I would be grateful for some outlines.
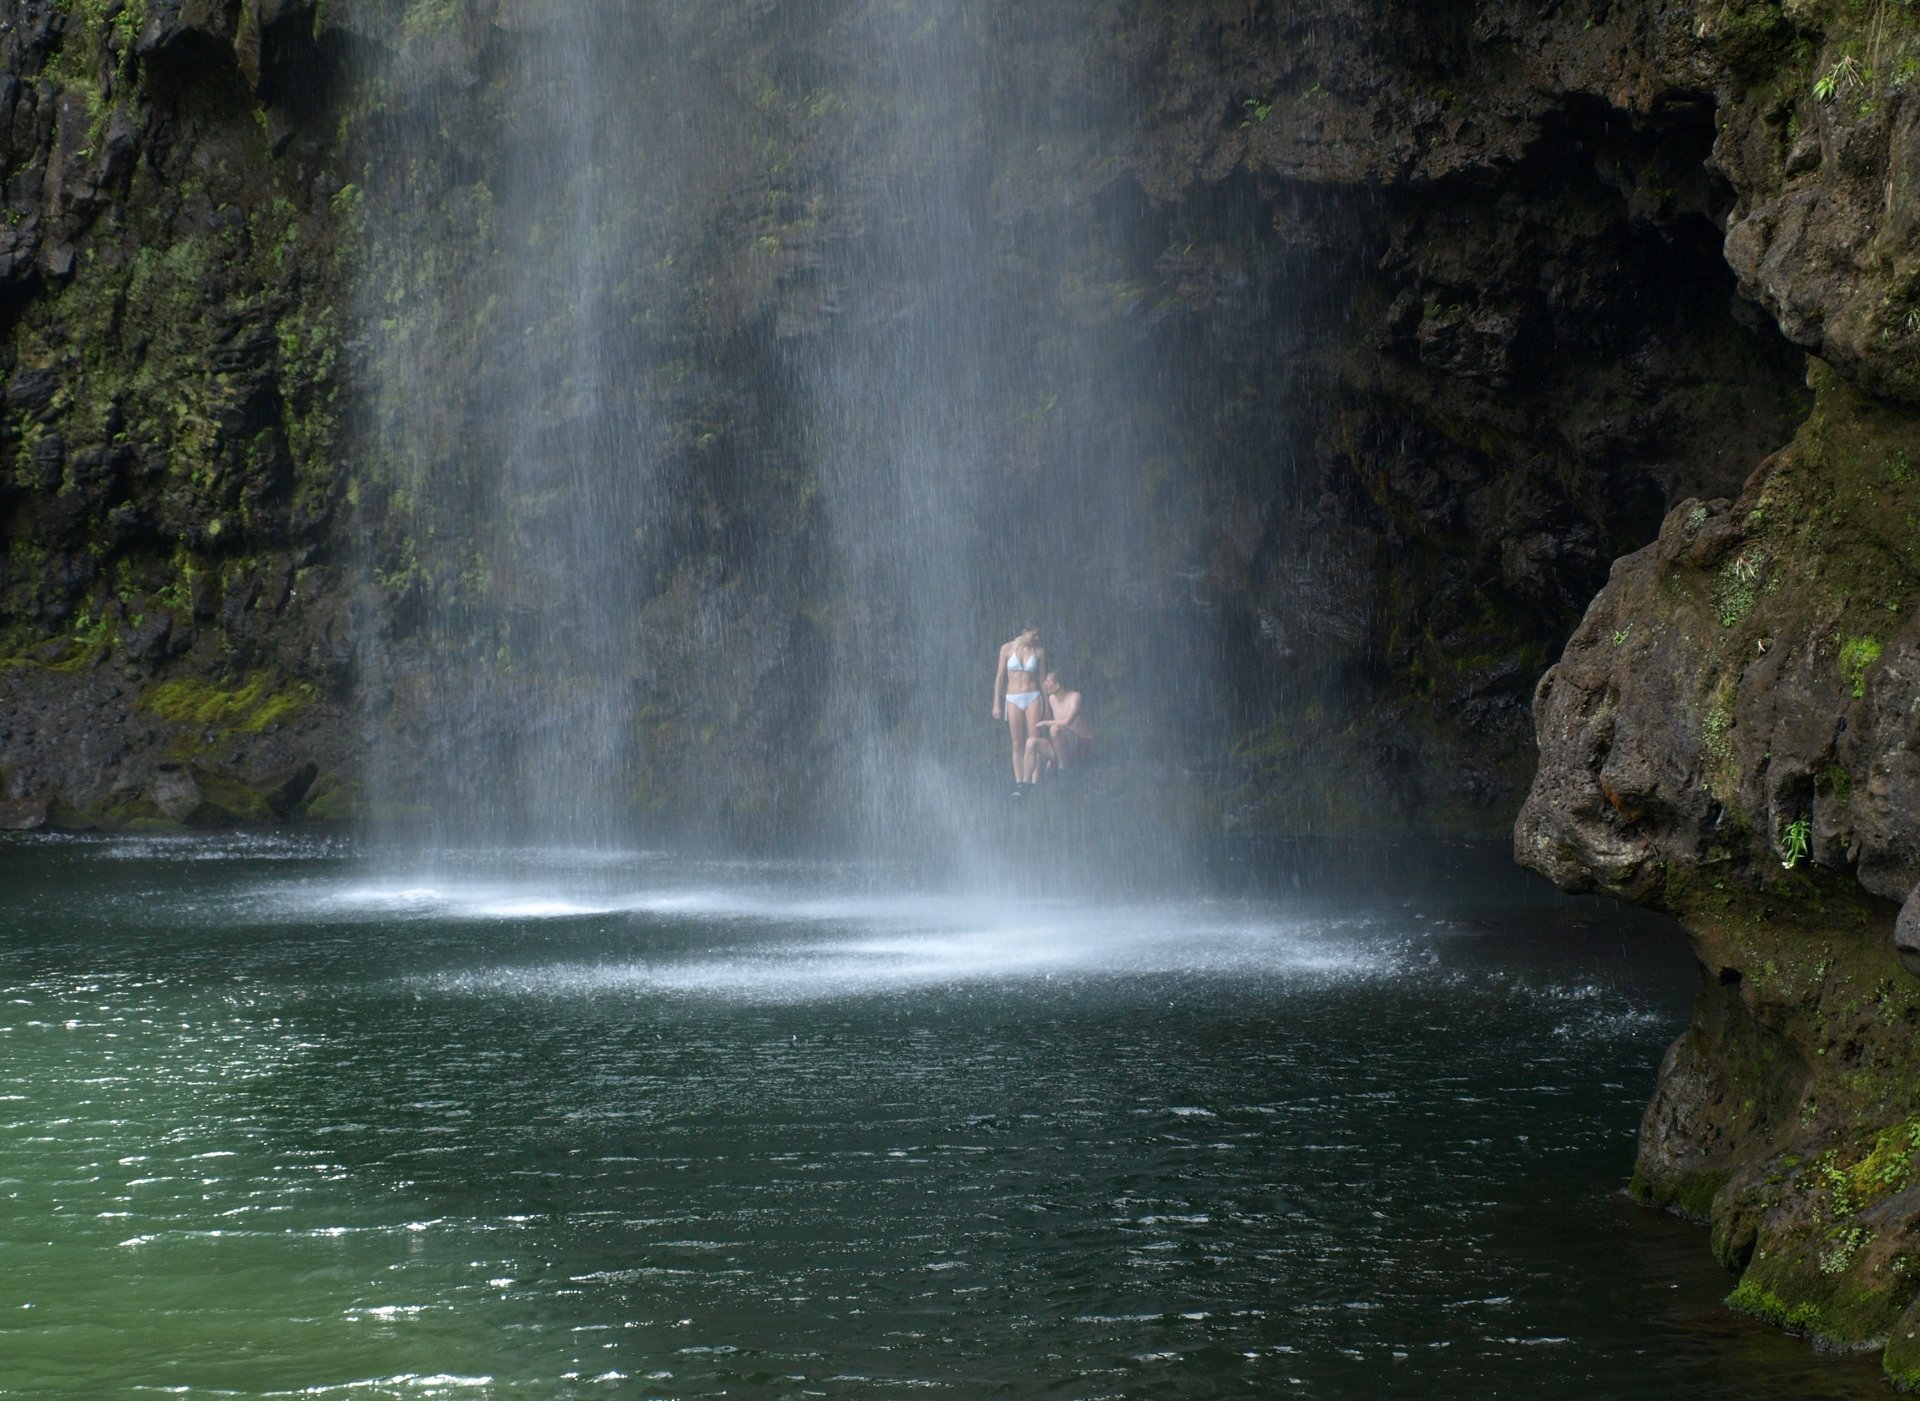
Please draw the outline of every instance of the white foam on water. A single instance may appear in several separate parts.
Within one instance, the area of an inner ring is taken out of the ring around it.
[[[723,879],[693,883],[670,871],[656,884],[583,873],[564,883],[546,875],[511,879],[476,879],[442,875],[372,881],[326,878],[282,882],[245,891],[235,899],[236,913],[254,921],[264,916],[290,920],[358,919],[373,916],[489,921],[524,921],[626,914],[713,920],[799,923],[884,917],[913,921],[925,918],[930,910],[951,909],[952,898],[860,893],[843,895],[791,890],[765,884],[766,871],[742,872],[738,880],[704,868],[696,874]]]
[[[478,922],[513,927],[565,920],[598,919],[595,935],[607,939],[605,959],[475,969],[411,979],[411,985],[450,991],[502,990],[553,996],[612,992],[777,1001],[878,994],[912,987],[1055,978],[1184,974],[1323,978],[1369,976],[1406,961],[1406,938],[1375,919],[1355,919],[1258,902],[1215,900],[1197,894],[1127,903],[875,886],[873,870],[823,865],[703,861],[632,852],[621,862],[576,860],[578,853],[500,853],[436,857],[433,871],[374,877],[350,866],[235,892],[233,917],[251,922]]]
[[[426,977],[415,984],[446,992],[518,992],[531,995],[654,994],[776,1001],[876,995],[919,987],[1110,976],[1221,974],[1314,978],[1372,976],[1391,966],[1390,950],[1377,937],[1349,924],[1237,910],[1210,918],[1192,902],[1100,907],[1063,901],[1014,903],[927,895],[782,896],[774,892],[713,890],[610,902],[637,922],[633,933],[652,934],[647,915],[697,916],[724,922],[711,933],[718,943],[654,942],[646,956],[485,968]]]
[[[36,833],[18,840],[25,844],[78,848],[101,859],[134,862],[310,861],[338,857],[352,848],[346,839],[314,835],[232,833],[209,835],[187,833],[139,836],[51,833]]]
[[[1309,982],[1406,975],[1483,983],[1486,973],[1441,966],[1434,953],[1445,922],[1411,922],[1405,911],[1330,907],[1305,901],[1215,899],[1198,892],[1125,902],[877,885],[875,868],[806,863],[698,860],[652,852],[471,852],[434,857],[432,870],[367,876],[365,864],[344,862],[300,878],[250,884],[232,896],[235,919],[338,923],[490,923],[506,934],[552,921],[591,920],[597,955],[523,964],[507,954],[490,966],[408,977],[415,991],[548,996],[667,996],[779,1002],[880,995],[917,988],[1111,977],[1181,976]],[[1563,1038],[1578,1040],[1636,1030],[1649,1013],[1595,985],[1527,986],[1503,982],[1505,994],[1560,1004]]]

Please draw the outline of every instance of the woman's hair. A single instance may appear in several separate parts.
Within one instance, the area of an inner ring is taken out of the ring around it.
[[[1040,623],[1036,620],[1029,618],[1022,624],[1021,633],[1032,632],[1038,631],[1040,627]]]

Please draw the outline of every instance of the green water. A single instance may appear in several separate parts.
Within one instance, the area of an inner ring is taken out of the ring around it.
[[[0,1394],[254,1396],[1623,1397],[1856,1397],[1888,1395],[1867,1361],[1825,1358],[1729,1313],[1701,1232],[1625,1202],[1634,1128],[1661,1051],[1683,1023],[1693,970],[1673,934],[1610,907],[1524,888],[1411,895],[1385,881],[1254,897],[978,902],[881,882],[854,868],[488,855],[399,870],[311,843],[43,841],[0,846]]]

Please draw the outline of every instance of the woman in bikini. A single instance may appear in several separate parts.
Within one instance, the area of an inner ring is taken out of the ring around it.
[[[1039,624],[1030,622],[1015,639],[1001,646],[994,674],[992,715],[997,722],[1004,715],[1009,727],[1016,797],[1022,795],[1035,778],[1029,768],[1027,740],[1038,732],[1033,725],[1046,714],[1046,703],[1039,683],[1046,670],[1046,654],[1039,644]]]

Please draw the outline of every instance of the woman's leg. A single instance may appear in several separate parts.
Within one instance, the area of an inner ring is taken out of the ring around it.
[[[1029,736],[1026,710],[1009,699],[1006,705],[1006,716],[1009,726],[1011,749],[1011,760],[1014,782],[1018,784],[1024,781],[1025,746]]]

